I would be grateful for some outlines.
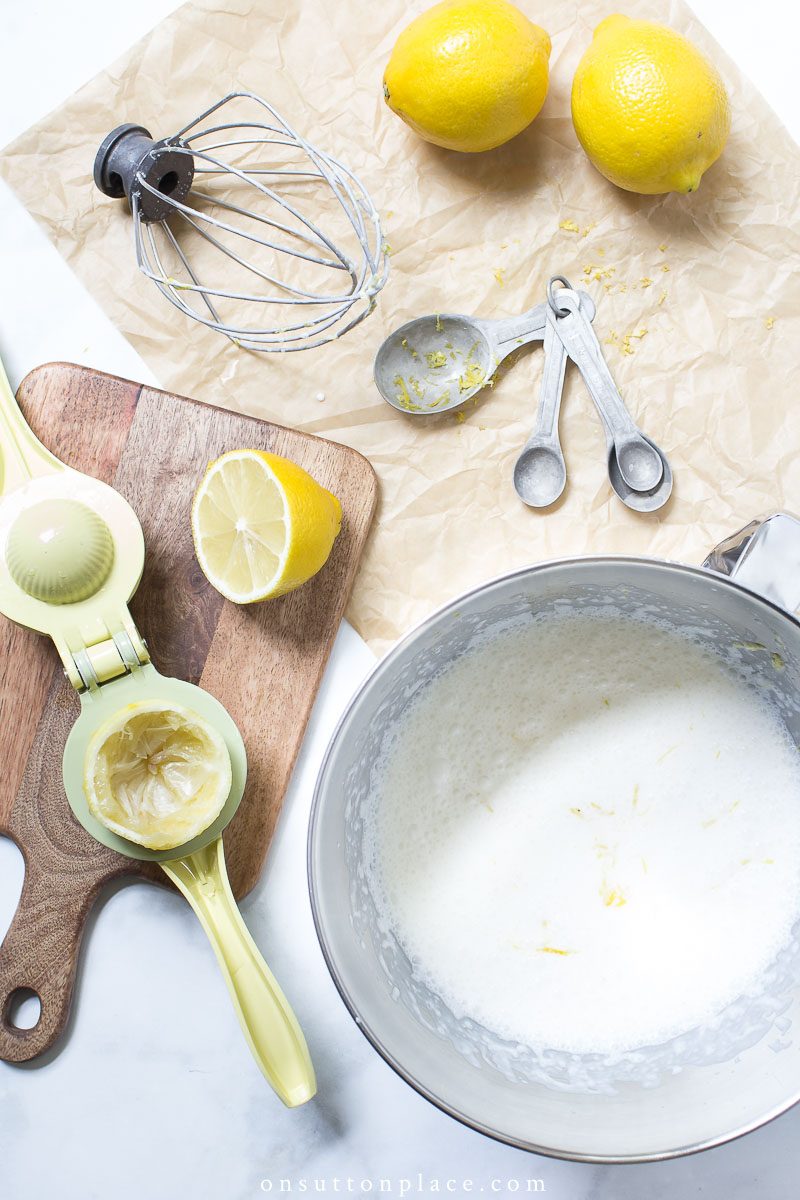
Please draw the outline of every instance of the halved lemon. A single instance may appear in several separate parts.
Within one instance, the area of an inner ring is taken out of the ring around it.
[[[326,562],[341,526],[341,507],[337,498],[294,462],[262,450],[245,449],[228,452],[211,464],[195,495],[192,510],[192,531],[198,562],[209,581],[229,600],[241,604],[262,601],[288,593],[312,578]]]
[[[88,745],[84,762],[84,786],[89,809],[100,823],[123,838],[154,850],[171,849],[190,841],[209,827],[220,814],[230,792],[232,777],[230,756],[224,739],[210,723],[191,709],[158,701],[142,701],[126,706],[113,715],[96,731]]]

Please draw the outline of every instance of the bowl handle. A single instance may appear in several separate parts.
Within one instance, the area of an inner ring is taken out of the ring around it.
[[[703,563],[704,568],[727,576],[793,614],[800,608],[800,520],[788,513],[776,512],[764,518],[756,519],[716,546]]]

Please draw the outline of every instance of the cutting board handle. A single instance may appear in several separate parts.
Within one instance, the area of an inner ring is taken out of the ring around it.
[[[101,888],[108,878],[109,863],[104,854],[97,862],[81,863],[79,871],[64,849],[52,843],[40,827],[41,836],[35,838],[32,846],[30,827],[26,831],[25,849],[26,869],[20,901],[0,950],[0,1060],[20,1064],[39,1055],[55,1044],[67,1024],[72,1002],[77,962],[87,916]],[[34,992],[41,1004],[39,1019],[33,1028],[17,1028],[12,1019],[18,993]]]

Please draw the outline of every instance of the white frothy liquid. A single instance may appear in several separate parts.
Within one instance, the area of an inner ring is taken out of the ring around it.
[[[367,841],[378,904],[423,981],[442,997],[457,1017],[469,1016],[499,1035],[539,1048],[612,1054],[665,1041],[703,1023],[753,986],[786,942],[800,911],[800,757],[780,718],[714,656],[682,636],[643,622],[617,617],[573,616],[541,621],[464,655],[424,690],[403,716],[372,801]]]

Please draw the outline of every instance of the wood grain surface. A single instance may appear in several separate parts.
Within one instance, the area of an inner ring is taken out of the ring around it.
[[[239,726],[248,752],[248,779],[243,801],[223,839],[233,891],[239,898],[253,887],[261,871],[326,661],[342,617],[375,508],[378,485],[369,462],[353,450],[327,441],[68,364],[49,364],[32,372],[19,388],[18,401],[35,434],[64,462],[114,485],[135,508],[145,533],[146,559],[143,579],[130,607],[158,670],[202,685],[223,703]],[[127,859],[95,842],[75,820],[64,795],[60,764],[64,743],[79,710],[78,697],[67,682],[51,642],[0,617],[0,831],[15,840],[25,859],[25,877],[19,906],[0,950],[0,1059],[25,1062],[53,1046],[68,1020],[84,922],[104,884],[126,874],[166,883],[159,867]],[[206,464],[228,449],[261,447],[295,460],[341,499],[343,527],[326,567],[307,585],[276,601],[242,608],[228,603],[208,584],[194,557],[189,520],[191,500]],[[19,989],[32,989],[41,1000],[41,1016],[33,1030],[18,1029],[10,1018]]]

